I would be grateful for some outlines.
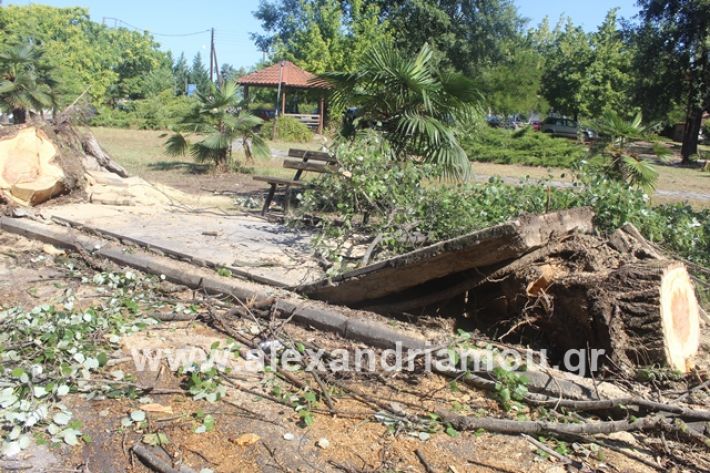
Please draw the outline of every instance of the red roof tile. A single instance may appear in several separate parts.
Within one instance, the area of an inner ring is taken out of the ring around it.
[[[237,83],[241,85],[278,86],[280,77],[282,84],[288,87],[309,88],[322,88],[324,87],[313,82],[317,76],[302,69],[289,61],[282,61],[273,65],[249,74],[238,79]],[[283,64],[283,72],[281,69],[281,64]]]

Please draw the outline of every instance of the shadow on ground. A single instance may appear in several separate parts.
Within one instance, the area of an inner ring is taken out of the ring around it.
[[[148,164],[148,167],[153,170],[160,171],[166,171],[170,170],[183,169],[192,174],[206,174],[210,169],[210,165],[189,162],[175,161],[160,161]]]

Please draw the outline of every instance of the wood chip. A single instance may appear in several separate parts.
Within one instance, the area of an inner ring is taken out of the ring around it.
[[[154,413],[159,413],[172,414],[173,410],[171,406],[165,406],[160,404],[154,403],[150,403],[148,404],[144,404],[140,406],[143,411]]]
[[[259,441],[261,437],[256,434],[252,433],[245,433],[235,439],[230,439],[231,442],[237,445],[242,446],[247,446],[252,445]]]

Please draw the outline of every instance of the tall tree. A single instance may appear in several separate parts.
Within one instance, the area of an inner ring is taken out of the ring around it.
[[[367,3],[363,0],[307,0],[294,2],[290,0],[262,0],[254,16],[262,22],[262,27],[268,34],[252,35],[260,48],[267,48],[271,53],[272,60],[287,58],[310,72],[318,73],[337,70],[351,70],[366,51],[372,46],[387,40],[390,36],[387,22],[382,22],[379,10],[376,5]]]
[[[440,58],[455,69],[473,76],[478,74],[483,67],[501,62],[509,52],[508,47],[521,36],[526,21],[520,17],[513,0],[370,0],[381,8],[383,17],[390,22],[397,46],[405,51],[414,52],[425,42],[429,42],[434,49],[440,53]]]
[[[222,78],[225,82],[231,82],[240,77],[246,74],[246,71],[242,68],[237,69],[231,64],[226,63],[221,66],[220,70],[220,74]]]
[[[661,69],[668,73],[660,76],[671,81],[661,86],[670,87],[680,85],[678,92],[685,95],[686,113],[685,127],[681,152],[683,161],[687,163],[692,156],[698,153],[698,134],[701,126],[703,112],[710,109],[710,0],[639,0],[642,23],[639,27],[646,40],[646,45],[652,44],[656,47],[652,50],[644,48],[643,60],[652,63],[657,69]]]
[[[592,51],[587,34],[580,27],[573,24],[572,20],[568,18],[563,29],[560,30],[549,52],[546,62],[545,73],[543,74],[541,92],[555,111],[567,115],[578,117],[585,107],[585,99],[582,93],[582,87],[586,77],[586,72],[593,59]]]
[[[598,117],[607,112],[612,111],[622,115],[629,116],[633,114],[631,101],[633,94],[633,53],[623,39],[622,33],[617,24],[617,9],[612,9],[607,14],[605,19],[596,32],[591,35],[590,40],[592,59],[585,72],[580,91],[582,97],[581,112],[586,117]]]
[[[203,61],[199,51],[194,57],[190,70],[189,79],[190,83],[196,85],[199,92],[206,95],[211,89],[212,84],[210,80],[209,74]]]
[[[187,91],[187,85],[190,80],[190,69],[183,51],[173,65],[173,73],[176,90],[176,95],[184,95]]]
[[[489,108],[496,113],[510,114],[546,111],[547,103],[539,94],[545,62],[545,57],[536,46],[532,32],[524,38],[517,40],[511,45],[508,57],[498,63],[483,68],[479,76],[483,95]]]
[[[22,43],[31,42],[42,47],[47,61],[54,69],[58,84],[56,91],[60,105],[69,104],[85,91],[98,103],[128,97],[144,97],[149,95],[143,87],[156,85],[152,78],[149,84],[144,80],[153,70],[166,67],[169,62],[168,54],[159,50],[159,46],[148,33],[134,31],[124,28],[110,28],[90,20],[88,9],[81,8],[58,8],[33,4],[25,6],[10,5],[0,9],[0,41],[8,43]]]

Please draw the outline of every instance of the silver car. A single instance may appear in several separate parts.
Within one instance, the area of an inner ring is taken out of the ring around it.
[[[596,138],[596,134],[590,129],[580,129],[579,123],[571,119],[553,117],[549,117],[541,124],[541,131],[545,133],[549,133],[556,136],[562,136],[577,139],[579,132],[583,136],[585,140],[591,140]]]

